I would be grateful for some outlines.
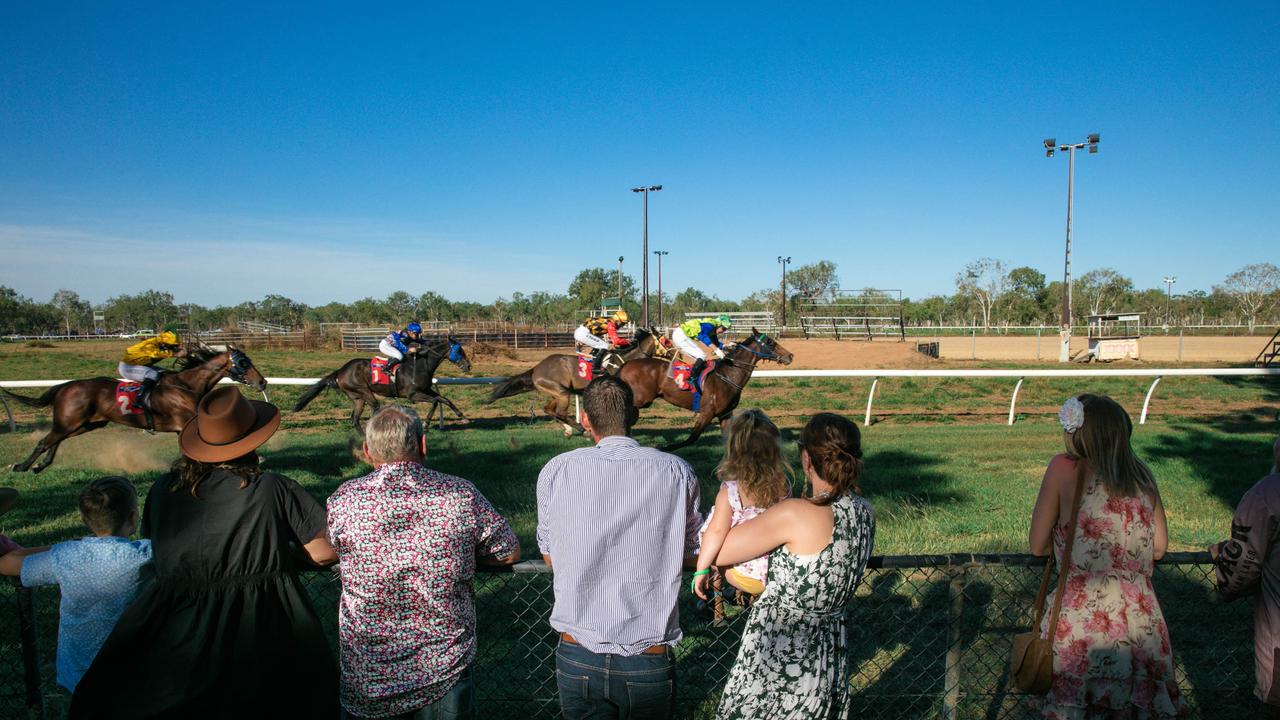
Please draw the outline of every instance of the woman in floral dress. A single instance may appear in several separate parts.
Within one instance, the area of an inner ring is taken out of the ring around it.
[[[751,608],[736,661],[718,707],[717,718],[848,718],[850,677],[845,609],[860,581],[873,546],[875,519],[871,507],[859,494],[858,480],[863,468],[859,430],[850,420],[827,412],[815,416],[801,432],[801,463],[813,495],[806,499],[786,499],[731,530],[717,556],[717,565],[728,566],[771,552],[766,589]]]
[[[1175,680],[1169,633],[1152,585],[1153,562],[1164,555],[1167,545],[1166,519],[1154,478],[1145,464],[1135,456],[1130,445],[1132,426],[1127,412],[1109,397],[1087,394],[1068,399],[1060,413],[1067,453],[1054,457],[1047,468],[1034,511],[1030,533],[1030,551],[1043,556],[1052,549],[1068,573],[1059,620],[1054,635],[1054,669],[1052,689],[1038,704],[1045,717],[1060,720],[1091,718],[1161,719],[1184,717],[1188,712]],[[1084,489],[1069,566],[1062,557],[1079,471],[1085,474]],[[1054,604],[1051,593],[1045,606]]]

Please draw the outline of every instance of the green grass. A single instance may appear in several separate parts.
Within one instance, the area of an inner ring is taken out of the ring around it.
[[[1052,424],[1026,423],[1009,427],[997,425],[880,424],[864,430],[867,473],[862,487],[878,513],[877,554],[914,554],[952,552],[1019,552],[1025,549],[1025,532],[1045,463],[1060,449],[1060,436]],[[1168,511],[1172,548],[1199,549],[1227,533],[1234,503],[1267,469],[1266,451],[1272,436],[1266,427],[1218,429],[1200,423],[1152,423],[1137,430],[1134,445],[1155,471]],[[5,480],[25,493],[20,507],[0,520],[1,530],[32,546],[74,537],[81,533],[74,503],[79,489],[92,477],[108,472],[128,472],[144,493],[177,455],[172,436],[148,437],[135,431],[111,428],[67,441],[53,467],[38,476],[12,474]],[[539,468],[556,454],[588,443],[584,437],[563,438],[549,422],[494,421],[430,433],[430,466],[471,479],[512,520],[528,556],[534,555],[535,487]],[[280,433],[261,452],[267,466],[295,478],[321,500],[345,480],[369,471],[353,454],[354,434],[340,430],[319,430],[306,426]],[[679,453],[693,464],[702,482],[704,504],[709,504],[716,487],[713,470],[721,451],[714,430],[695,446]],[[37,434],[0,435],[0,461],[8,465],[26,455]],[[642,426],[636,434],[642,443],[656,445],[684,434],[680,428]],[[783,430],[794,437],[801,423],[791,421]]]

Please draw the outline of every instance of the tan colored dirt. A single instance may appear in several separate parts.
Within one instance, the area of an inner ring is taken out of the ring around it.
[[[1176,336],[1149,336],[1141,339],[1141,362],[1167,364],[1179,362],[1200,364],[1237,364],[1251,362],[1265,343],[1266,337],[1252,336],[1227,337],[1223,336],[1191,336],[1180,339]],[[1056,362],[1058,353],[1058,339],[1056,333],[1041,336],[1038,342],[1035,336],[1004,336],[948,337],[940,338],[941,357],[948,360],[996,360]],[[1083,351],[1088,345],[1085,337],[1075,337],[1071,343],[1072,354]],[[918,342],[930,341],[935,338],[918,338]]]

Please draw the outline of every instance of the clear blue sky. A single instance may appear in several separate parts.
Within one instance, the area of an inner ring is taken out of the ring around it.
[[[1147,288],[1176,273],[1179,291],[1209,287],[1248,262],[1279,261],[1280,179],[1275,160],[1280,119],[1280,4],[1065,4],[1052,8],[944,3],[894,12],[842,3],[784,12],[778,3],[580,5],[488,3],[467,10],[315,3],[276,8],[262,5],[18,1],[0,4],[0,282],[41,300],[65,285],[93,300],[148,288],[171,290],[180,301],[223,304],[278,292],[312,304],[404,290],[484,301],[516,291],[563,291],[577,270],[626,258],[627,272],[639,271],[642,203],[627,188],[642,182],[666,186],[650,203],[651,249],[668,249],[664,289],[694,286],[734,299],[776,282],[780,251],[798,263],[834,259],[845,287],[901,287],[914,297],[953,290],[955,273],[965,262],[989,255],[1060,278],[1067,160],[1043,158],[1041,139],[1080,140],[1095,130],[1103,135],[1102,152],[1077,162],[1076,271],[1113,266]]]

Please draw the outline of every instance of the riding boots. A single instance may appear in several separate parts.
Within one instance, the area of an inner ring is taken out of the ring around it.
[[[157,383],[157,379],[147,378],[142,381],[139,396],[139,401],[143,409],[146,426],[145,430],[149,434],[154,434],[155,430],[154,423],[154,419],[151,404],[151,395]]]
[[[605,350],[598,348],[593,348],[591,352],[592,358],[593,374],[601,373],[604,356],[606,352]]]

